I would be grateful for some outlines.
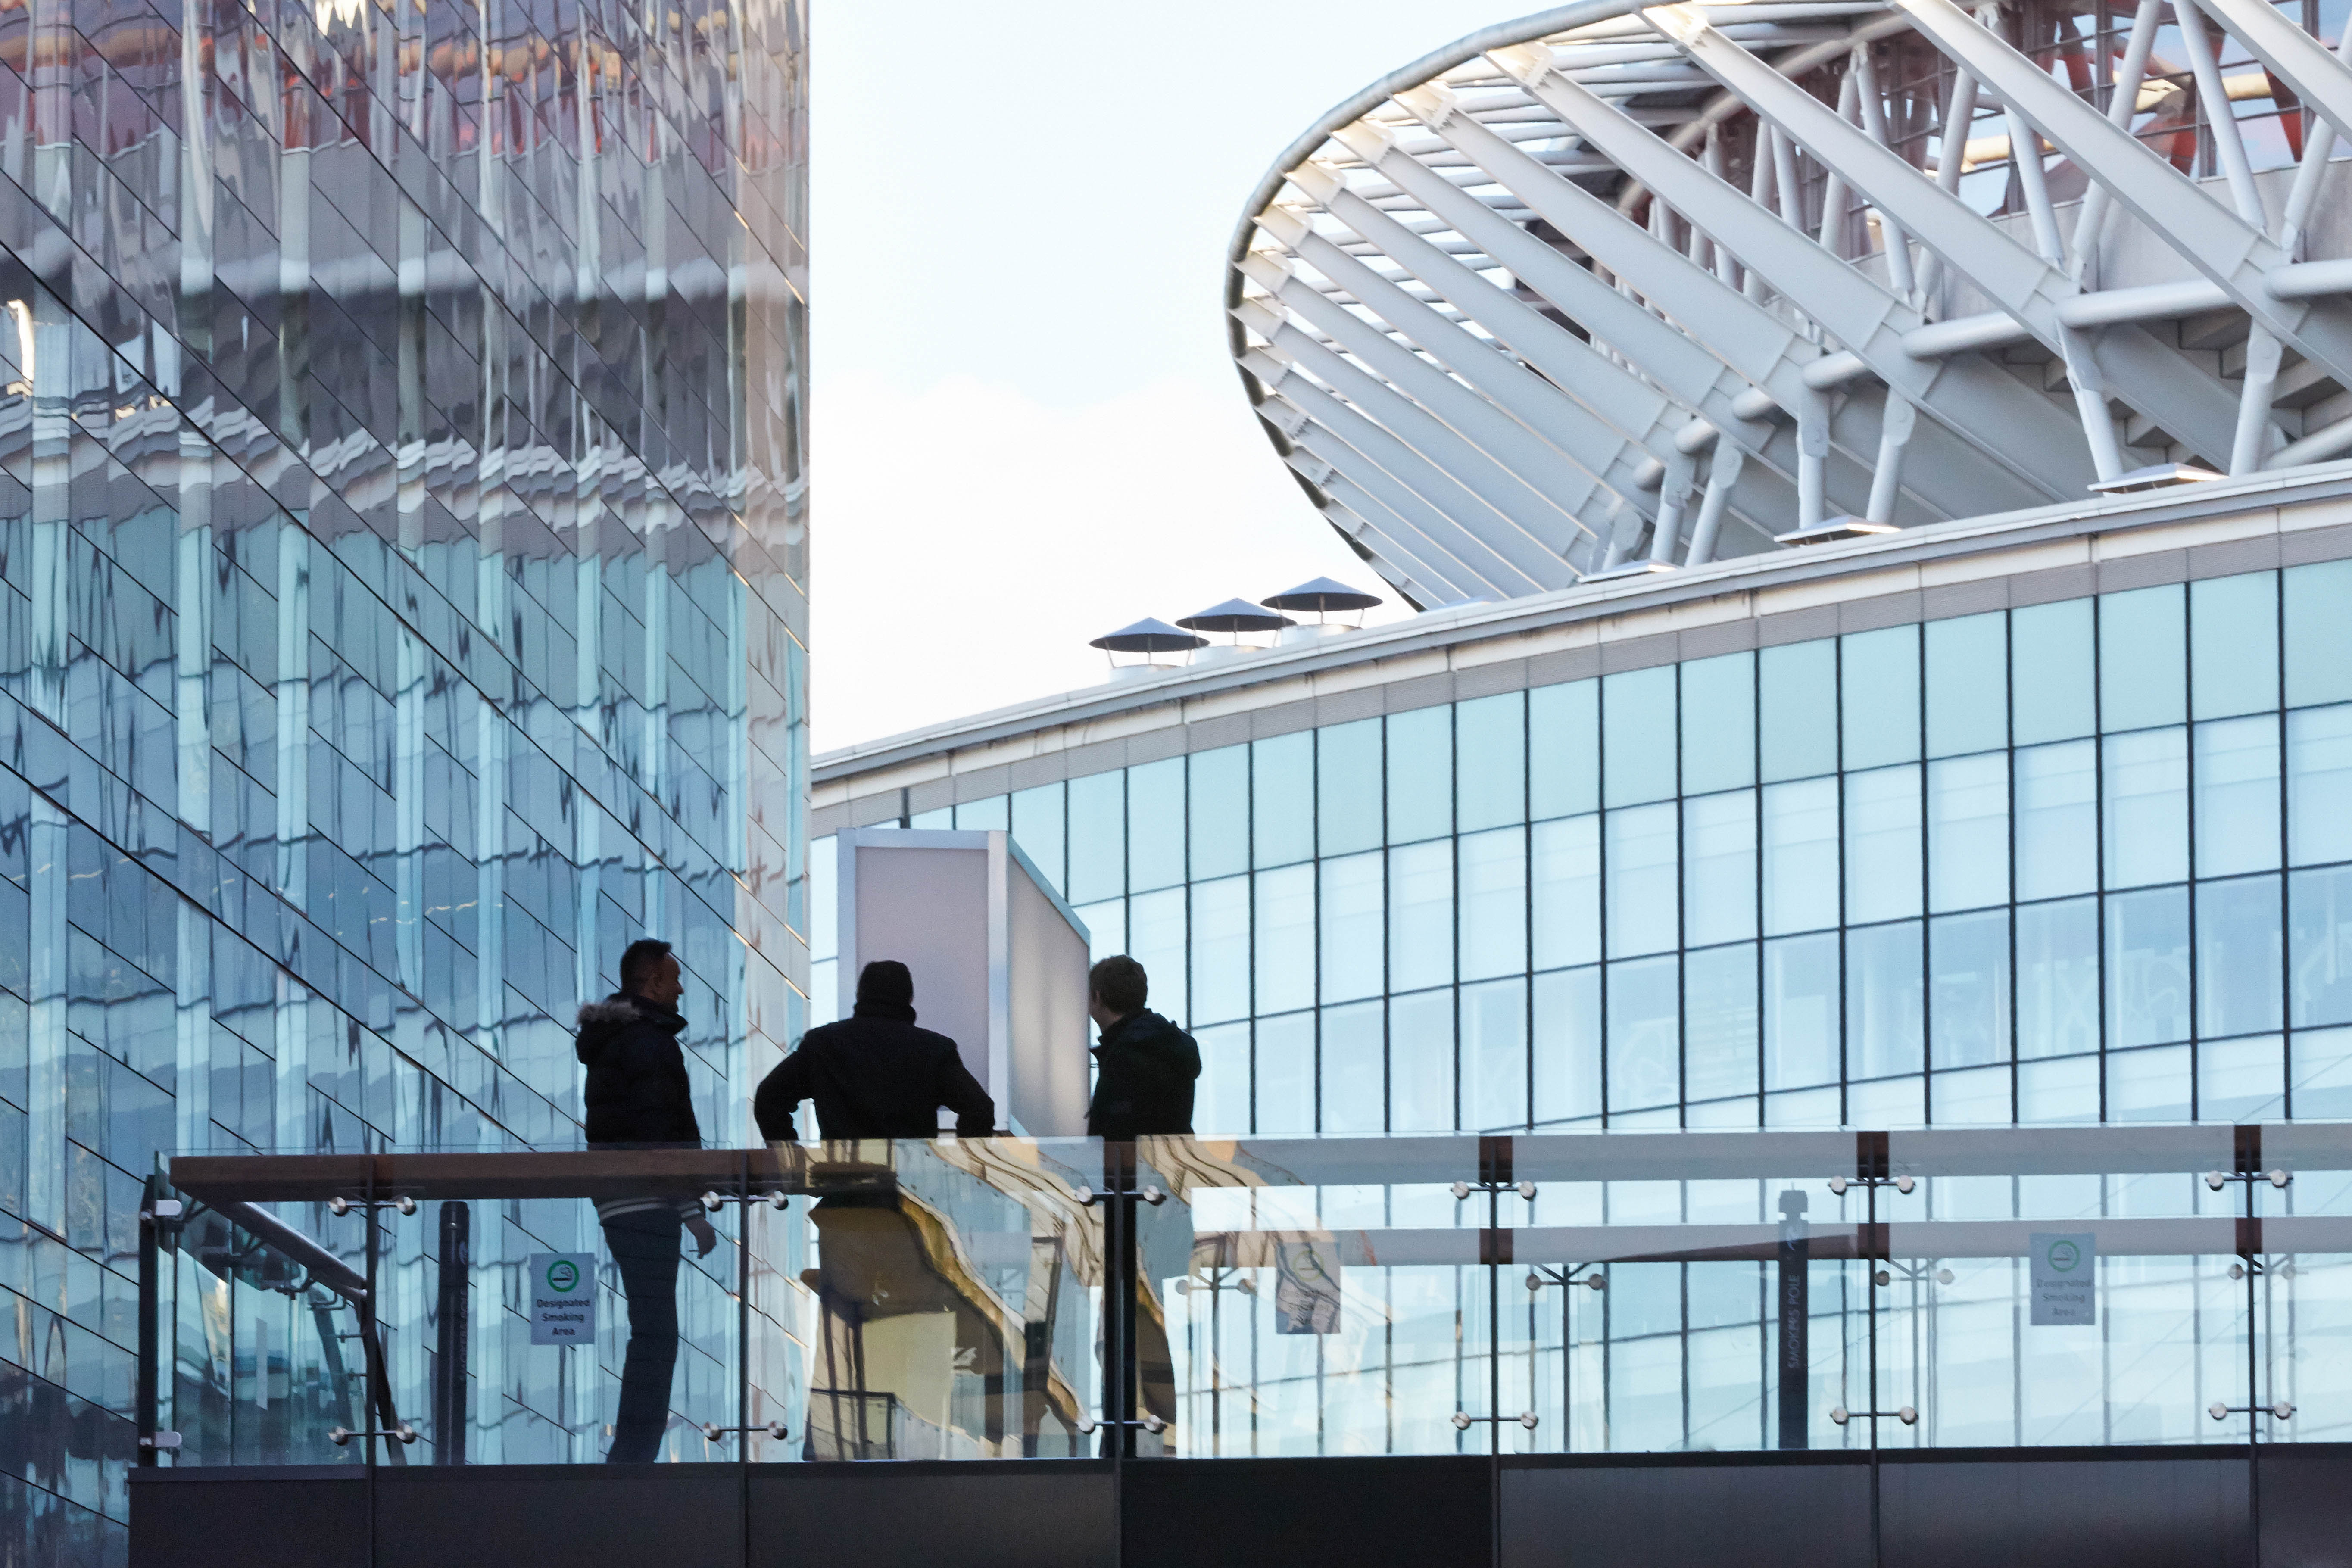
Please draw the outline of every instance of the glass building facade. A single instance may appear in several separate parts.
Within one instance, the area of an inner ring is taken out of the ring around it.
[[[1195,1031],[1206,1061],[1194,1124],[1204,1134],[2274,1120],[2352,1114],[2352,563],[2331,563],[2121,592],[1728,654],[1364,719],[1090,775],[912,816],[911,826],[1006,827],[1087,921],[1099,952],[1130,952],[1150,970],[1154,1005]],[[815,998],[832,1005],[829,938],[819,915]],[[813,846],[821,907],[830,900],[830,839]]]
[[[739,1141],[756,1043],[800,1031],[803,914],[805,8],[797,1],[657,8],[364,3],[248,6],[121,0],[0,17],[0,1557],[97,1563],[123,1557],[141,1184],[161,1150],[340,1151],[578,1140],[572,1009],[607,990],[621,945],[645,932],[676,942],[688,972],[688,1056],[707,1135]],[[268,1398],[285,1353],[241,1338],[195,1374]]]

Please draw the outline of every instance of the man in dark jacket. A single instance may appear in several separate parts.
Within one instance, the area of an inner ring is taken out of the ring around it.
[[[683,991],[680,966],[668,943],[646,938],[630,944],[620,959],[621,990],[606,1000],[580,1007],[575,1053],[585,1068],[586,1131],[590,1148],[700,1147],[686,1061],[677,1038],[687,1024],[675,1006]],[[683,1231],[692,1232],[701,1256],[716,1247],[718,1237],[695,1199],[645,1195],[600,1198],[595,1206],[628,1303],[630,1328],[609,1462],[652,1462],[667,1425],[669,1396],[679,1344],[677,1291]]]
[[[995,1106],[986,1090],[965,1068],[954,1040],[915,1026],[912,975],[903,963],[882,959],[860,971],[853,1017],[812,1029],[759,1086],[753,1110],[762,1137],[772,1142],[794,1138],[793,1113],[803,1100],[815,1101],[819,1136],[828,1140],[868,1139],[928,1140],[938,1136],[940,1106],[955,1110],[959,1136],[986,1137],[994,1131]]]
[[[1130,1142],[1139,1137],[1191,1134],[1195,1080],[1201,1073],[1201,1058],[1194,1039],[1167,1018],[1147,1008],[1148,976],[1143,966],[1130,956],[1119,955],[1097,962],[1089,973],[1089,1013],[1099,1030],[1097,1083],[1088,1113],[1088,1135],[1113,1142]]]

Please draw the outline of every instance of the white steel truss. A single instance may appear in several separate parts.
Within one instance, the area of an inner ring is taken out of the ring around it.
[[[1262,180],[1233,242],[1226,291],[1233,353],[1270,437],[1317,506],[1401,591],[1423,605],[1540,592],[1616,568],[1682,566],[1776,548],[1775,539],[1847,513],[1898,527],[2066,500],[2137,468],[2186,463],[2236,474],[2343,458],[2352,449],[2352,203],[2341,202],[2331,159],[2352,132],[2352,40],[2315,37],[2323,0],[1863,0],[1711,5],[1590,0],[1475,33],[1370,87],[1318,121]]]

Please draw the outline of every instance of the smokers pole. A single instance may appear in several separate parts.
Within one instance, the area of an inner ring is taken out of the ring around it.
[[[1809,1226],[1804,1215],[1809,1203],[1804,1193],[1791,1190],[1782,1192],[1778,1202],[1782,1214],[1778,1253],[1778,1333],[1779,1447],[1784,1450],[1808,1447],[1809,1354]]]

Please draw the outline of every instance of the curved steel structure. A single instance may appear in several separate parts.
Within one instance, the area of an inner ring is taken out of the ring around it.
[[[1545,591],[1611,570],[1666,570],[1870,523],[1900,526],[2069,500],[2151,467],[2184,463],[2232,473],[2326,461],[2352,449],[2352,233],[2330,158],[2352,129],[2347,50],[2320,41],[2321,0],[2031,0],[1965,9],[1954,0],[1843,0],[1663,7],[1593,0],[1474,34],[1365,89],[1298,139],[1261,184],[1232,243],[1228,291],[1233,352],[1271,438],[1320,510],[1405,595],[1424,605]]]

